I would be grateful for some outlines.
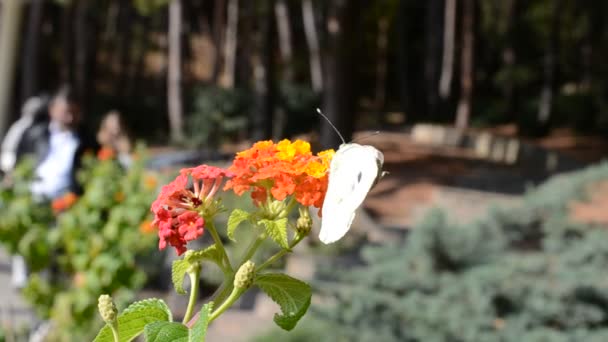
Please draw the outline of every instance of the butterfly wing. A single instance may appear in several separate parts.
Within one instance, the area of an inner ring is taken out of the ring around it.
[[[328,188],[322,210],[323,214],[319,239],[326,244],[335,242],[344,236],[349,230],[355,216],[355,211],[362,203],[378,177],[383,163],[383,153],[371,146],[364,146],[357,144],[346,144],[341,146],[331,161]]]

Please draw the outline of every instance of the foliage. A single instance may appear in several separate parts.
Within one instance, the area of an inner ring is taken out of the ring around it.
[[[187,119],[186,131],[189,137],[188,140],[190,144],[197,146],[203,145],[218,146],[224,138],[237,135],[242,132],[247,127],[248,121],[249,94],[246,91],[237,89],[226,89],[219,87],[198,87],[193,90],[192,95],[193,102],[192,109]]]
[[[121,302],[131,299],[134,291],[142,286],[146,277],[136,262],[136,258],[154,247],[155,243],[148,227],[149,204],[155,194],[158,181],[156,175],[144,171],[143,166],[145,160],[142,149],[136,153],[135,161],[128,170],[123,169],[115,159],[100,160],[90,155],[85,157],[78,179],[84,190],[84,194],[68,207],[57,205],[57,199],[53,204],[54,209],[60,210],[53,215],[48,202],[35,202],[27,192],[28,177],[22,177],[20,170],[14,177],[14,187],[3,189],[3,218],[20,218],[0,221],[1,241],[10,251],[25,255],[31,274],[23,294],[41,316],[52,320],[56,327],[53,338],[63,340],[79,337],[86,341],[95,323],[95,300],[99,292],[114,293]],[[27,207],[19,207],[20,203],[27,203]]]
[[[287,335],[281,340],[290,341],[306,340],[341,341],[604,341],[608,336],[608,288],[605,272],[608,262],[608,231],[605,226],[580,223],[570,219],[568,209],[572,201],[583,199],[590,183],[608,179],[608,163],[575,173],[557,177],[525,196],[524,205],[514,209],[495,209],[485,218],[474,223],[460,226],[451,223],[442,211],[434,211],[413,230],[407,241],[387,246],[365,248],[361,255],[365,264],[352,270],[336,272],[333,267],[324,275],[336,281],[321,287],[336,296],[336,305],[316,307],[314,317],[328,327],[321,335],[316,330],[307,335],[304,325],[292,339]]]

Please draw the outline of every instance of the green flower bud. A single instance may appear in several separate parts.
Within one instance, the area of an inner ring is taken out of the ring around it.
[[[98,309],[100,314],[102,318],[106,323],[111,324],[115,322],[117,315],[117,310],[115,305],[110,295],[105,294],[98,297]]]
[[[299,213],[300,215],[296,222],[296,231],[300,234],[304,236],[308,235],[312,227],[313,222],[311,217],[310,216],[309,211],[307,207],[299,207]]]
[[[253,283],[255,274],[255,263],[249,260],[243,263],[236,273],[234,280],[234,287],[237,289],[246,289],[250,287]]]

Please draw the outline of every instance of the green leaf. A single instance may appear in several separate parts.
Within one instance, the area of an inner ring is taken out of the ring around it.
[[[120,342],[126,342],[131,341],[141,333],[146,325],[153,322],[164,321],[172,321],[172,315],[166,304],[161,299],[146,299],[132,304],[123,311],[117,318]],[[107,325],[101,329],[93,342],[114,342],[113,336],[110,327]]]
[[[210,316],[212,312],[213,306],[213,301],[204,305],[201,309],[199,317],[197,321],[194,325],[190,331],[189,338],[189,342],[204,342],[206,334]]]
[[[250,215],[248,212],[240,209],[233,210],[228,219],[227,228],[227,235],[230,240],[236,241],[234,237],[234,233],[239,224],[248,219],[249,219]]]
[[[282,219],[273,220],[263,219],[258,222],[265,227],[266,234],[274,240],[278,244],[285,249],[289,249],[289,244],[287,234],[287,218],[280,218]]]
[[[184,257],[184,260],[191,265],[197,262],[202,262],[203,260],[207,260],[215,262],[217,264],[221,264],[222,260],[222,255],[216,247],[215,245],[212,245],[207,248],[202,250],[194,251],[187,251]]]
[[[179,294],[187,294],[183,287],[184,279],[185,275],[187,271],[190,266],[189,262],[183,259],[178,259],[173,262],[172,267],[172,280],[175,290]]]
[[[174,322],[155,322],[149,324],[145,326],[144,334],[147,342],[189,342],[189,332],[188,328],[184,325],[180,323]]]
[[[297,279],[288,276],[284,274],[272,273],[257,275],[254,284],[261,288],[270,298],[280,306],[282,314],[275,314],[274,319],[275,323],[282,328],[289,331],[294,328],[301,317],[306,313],[311,301],[312,291],[309,285]]]

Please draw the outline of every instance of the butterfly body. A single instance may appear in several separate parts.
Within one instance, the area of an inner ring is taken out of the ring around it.
[[[382,175],[382,167],[384,160],[383,153],[371,146],[350,143],[341,145],[330,163],[328,187],[322,210],[323,215],[319,237],[321,241],[327,244],[337,241],[347,233],[354,219],[356,210],[362,203],[373,186]]]

